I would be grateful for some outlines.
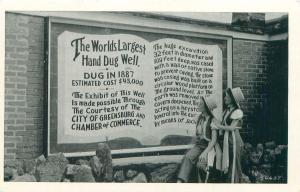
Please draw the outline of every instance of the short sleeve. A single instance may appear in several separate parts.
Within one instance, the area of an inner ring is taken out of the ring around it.
[[[243,111],[239,109],[237,109],[231,114],[230,118],[233,120],[238,120],[243,118]]]

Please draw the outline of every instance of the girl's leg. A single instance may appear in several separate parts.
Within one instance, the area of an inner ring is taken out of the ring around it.
[[[188,182],[191,171],[195,166],[198,160],[199,155],[200,155],[205,148],[201,147],[203,146],[196,145],[188,151],[184,157],[182,161],[180,169],[178,175],[178,179],[182,181],[183,182]]]

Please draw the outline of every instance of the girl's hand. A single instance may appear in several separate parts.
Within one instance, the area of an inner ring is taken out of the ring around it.
[[[202,152],[204,153],[200,153],[202,154],[200,155],[198,160],[197,167],[203,170],[205,170],[207,166],[207,153],[206,152]]]
[[[202,152],[200,156],[199,157],[199,161],[202,163],[206,163],[207,161],[207,152]]]
[[[219,129],[219,128],[213,121],[211,124],[211,129],[214,130]]]

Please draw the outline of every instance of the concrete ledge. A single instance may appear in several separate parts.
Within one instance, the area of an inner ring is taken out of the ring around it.
[[[137,157],[123,158],[113,159],[113,166],[124,166],[134,164],[145,164],[149,163],[154,164],[173,163],[180,163],[183,157],[183,155],[163,155],[161,156],[149,156]]]

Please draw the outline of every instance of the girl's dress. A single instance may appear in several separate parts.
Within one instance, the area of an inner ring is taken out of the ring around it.
[[[197,163],[198,162],[198,158],[202,152],[206,149],[210,140],[211,140],[212,132],[211,126],[213,117],[211,116],[206,117],[202,115],[200,115],[197,122],[196,131],[196,141],[194,146],[187,152],[182,161],[180,169],[177,177],[185,182],[189,182],[189,177],[191,172]],[[218,149],[216,145],[209,153],[208,162],[208,163],[215,160],[213,159],[218,159],[218,162],[214,162],[219,166],[221,170],[221,151],[219,146],[218,144]],[[202,182],[205,179],[201,177]],[[212,164],[214,163],[209,163]]]
[[[219,130],[218,139],[218,141],[221,145],[222,150],[223,148],[222,163],[222,169],[224,174],[222,178],[223,178],[223,182],[230,183],[240,183],[241,181],[242,176],[241,157],[241,153],[244,143],[241,137],[238,129],[233,130],[235,131],[229,131]],[[233,121],[237,121],[237,127],[242,127],[242,123],[243,113],[239,108],[237,108],[230,110],[231,109],[226,109],[223,114],[222,125],[228,126],[232,124]]]

